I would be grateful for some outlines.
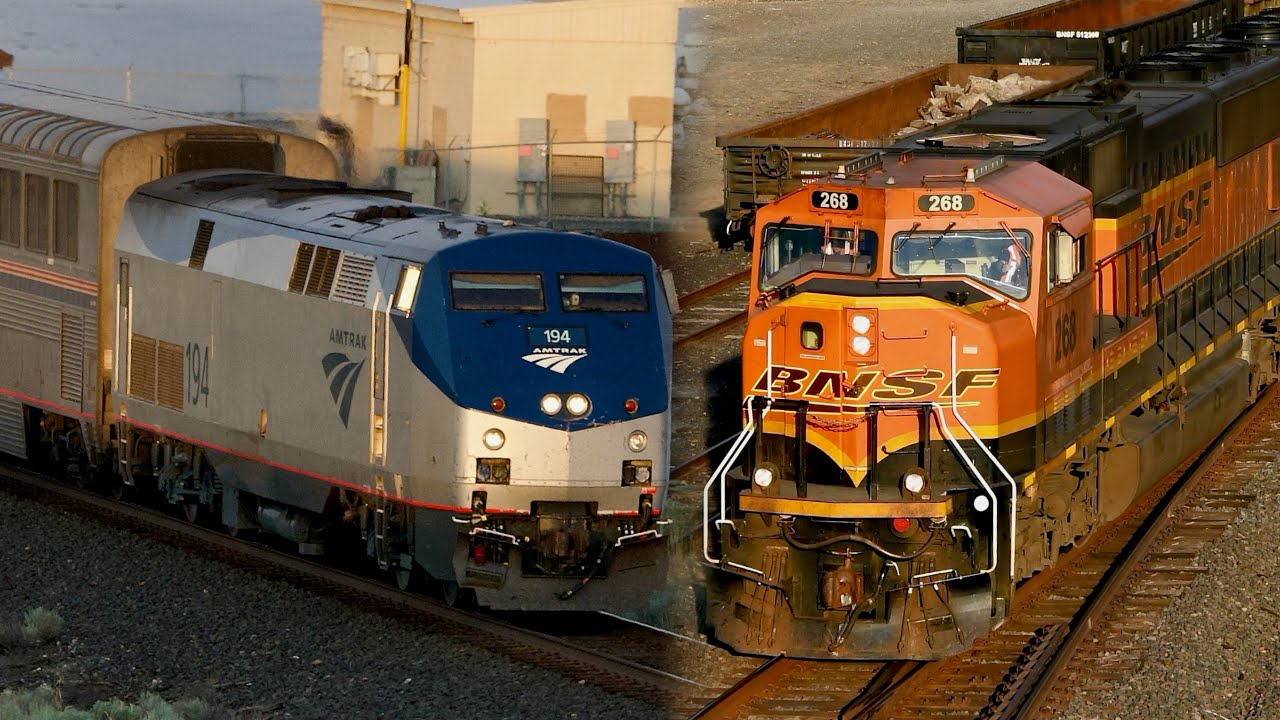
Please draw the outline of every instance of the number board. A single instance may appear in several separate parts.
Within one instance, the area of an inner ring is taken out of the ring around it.
[[[539,327],[529,326],[527,330],[530,347],[569,347],[580,348],[587,347],[587,332],[585,327]]]
[[[972,194],[964,193],[956,193],[954,194],[929,194],[921,195],[918,199],[918,209],[923,212],[970,212],[976,207],[976,199]]]
[[[859,200],[857,195],[853,193],[832,191],[814,191],[811,196],[811,202],[814,208],[848,211],[853,211],[857,209]]]

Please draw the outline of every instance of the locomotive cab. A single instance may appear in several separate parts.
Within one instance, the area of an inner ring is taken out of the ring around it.
[[[1009,539],[1021,487],[1036,466],[1042,437],[1038,428],[1046,383],[1036,370],[1086,365],[1091,344],[1064,338],[1063,333],[1089,334],[1093,311],[1093,272],[1083,272],[1091,216],[1089,191],[1035,163],[902,157],[806,186],[758,211],[749,321],[743,347],[744,419],[736,470],[708,483],[706,560],[715,568],[710,613],[718,638],[740,651],[822,657],[940,657],[958,652],[1007,614],[1017,549]]]
[[[422,537],[423,545],[452,532],[456,544],[450,568],[428,569],[436,576],[453,574],[461,588],[473,590],[485,606],[504,609],[632,607],[649,601],[636,587],[657,588],[665,577],[666,540],[661,517],[667,484],[669,417],[670,315],[653,260],[643,252],[602,239],[578,243],[567,253],[563,234],[533,229],[496,232],[482,244],[454,244],[443,249],[423,269],[424,292],[413,319],[412,357],[417,369],[446,391],[457,408],[458,436],[429,439],[432,459],[450,460],[452,481],[445,489],[455,507],[471,509],[437,521],[439,531]],[[590,580],[623,577],[630,592],[617,596],[602,582],[579,595]]]

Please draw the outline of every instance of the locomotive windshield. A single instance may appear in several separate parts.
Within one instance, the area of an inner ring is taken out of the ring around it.
[[[452,303],[455,310],[532,311],[544,311],[545,307],[542,278],[541,273],[513,273],[453,272],[450,277]]]
[[[914,230],[896,233],[893,239],[892,270],[896,275],[916,277],[943,275],[966,275],[1017,299],[1026,299],[1028,292],[1030,266],[1031,234],[1025,230],[1007,231],[1003,229],[983,230],[947,230]]]
[[[561,308],[566,312],[601,311],[644,312],[648,310],[648,303],[645,276],[639,275],[563,274],[559,275],[559,292]]]
[[[771,289],[788,283],[807,272],[817,271],[842,273],[863,276],[869,275],[875,270],[878,235],[873,231],[859,228],[844,228],[798,225],[770,225],[765,228],[762,243],[760,284],[762,289]]]

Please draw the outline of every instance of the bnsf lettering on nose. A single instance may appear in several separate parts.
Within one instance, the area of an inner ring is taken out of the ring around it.
[[[868,370],[857,373],[852,382],[847,382],[845,372],[824,370],[811,374],[802,368],[776,366],[762,373],[754,387],[754,391],[828,399],[841,395],[847,399],[858,400],[902,401],[927,397],[942,389],[941,397],[962,396],[971,389],[995,387],[999,369],[968,369],[957,372],[955,382],[944,384],[948,376],[940,370],[930,369],[886,375],[877,370]]]

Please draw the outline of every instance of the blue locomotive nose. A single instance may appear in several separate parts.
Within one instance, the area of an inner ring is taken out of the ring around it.
[[[445,299],[445,304],[418,308],[414,322],[414,363],[462,406],[546,426],[576,429],[666,412],[669,402],[667,390],[671,357],[670,313],[651,258],[643,253],[620,244],[572,234],[533,231],[492,237],[483,253],[462,245],[443,251],[426,270],[427,282],[438,283],[441,291],[421,294]]]

